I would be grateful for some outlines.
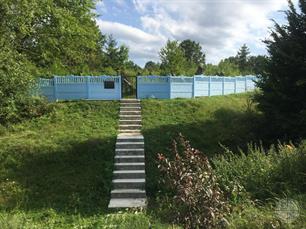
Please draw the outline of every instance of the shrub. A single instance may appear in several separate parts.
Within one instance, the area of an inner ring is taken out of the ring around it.
[[[220,186],[225,193],[227,194],[231,201],[237,202],[245,200],[249,194],[254,199],[264,200],[285,194],[290,194],[305,193],[306,188],[306,144],[302,143],[297,147],[291,144],[280,144],[276,147],[272,146],[269,150],[265,150],[261,147],[251,146],[250,144],[246,154],[242,152],[238,155],[228,151],[224,155],[214,158],[213,162]]]
[[[169,204],[169,210],[174,217],[173,221],[176,223],[182,223],[187,228],[194,228],[198,227],[213,228],[221,220],[225,220],[224,217],[229,210],[228,205],[224,200],[222,191],[221,191],[207,157],[199,151],[191,147],[188,141],[186,141],[182,135],[179,135],[178,141],[173,141],[172,151],[174,155],[174,160],[167,159],[163,154],[159,154],[159,168],[164,175],[162,182],[174,195],[173,198],[164,198]]]
[[[48,110],[46,104],[43,99],[39,98],[33,98],[30,94],[31,88],[34,84],[34,79],[32,76],[34,73],[34,66],[29,63],[23,56],[15,51],[4,41],[0,38],[0,46],[2,47],[0,53],[0,124],[5,124],[9,122],[17,122],[25,118],[36,117],[42,114]]]

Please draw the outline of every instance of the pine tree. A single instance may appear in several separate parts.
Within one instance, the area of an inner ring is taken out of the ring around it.
[[[249,49],[246,45],[245,43],[239,50],[236,56],[236,60],[239,67],[240,72],[244,75],[248,68],[248,58],[250,53]]]
[[[275,138],[292,139],[306,138],[306,4],[305,0],[300,0],[299,5],[300,11],[298,12],[291,1],[289,1],[289,8],[286,13],[288,24],[281,26],[275,22],[275,27],[271,34],[272,39],[265,41],[270,55],[266,73],[261,76],[258,85],[262,92],[255,97],[259,103],[258,107],[263,112],[270,127],[270,132]]]

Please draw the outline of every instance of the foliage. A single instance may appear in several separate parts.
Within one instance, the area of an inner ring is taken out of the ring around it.
[[[179,45],[179,41],[172,41],[168,40],[166,45],[165,47],[161,49],[160,53],[162,74],[170,75],[174,76],[183,74],[185,73],[185,69],[187,62],[184,56],[184,53],[182,49]]]
[[[289,195],[306,192],[306,170],[305,166],[306,160],[306,144],[302,144],[297,147],[286,144],[279,144],[277,148],[272,146],[268,151],[264,150],[263,147],[249,146],[249,147],[246,153],[241,152],[238,154],[228,151],[224,154],[214,158],[213,162],[221,187],[228,195],[233,202],[238,202],[243,200],[246,196],[250,195],[253,200],[257,199],[264,200],[277,196],[283,196],[285,192]]]
[[[123,72],[124,68],[128,61],[128,48],[122,45],[120,46],[119,47],[115,39],[111,35],[107,37],[106,41],[103,47],[104,59],[104,67],[106,67],[111,68],[117,72],[117,75],[119,75]]]
[[[306,65],[305,61],[306,57],[306,4],[304,0],[299,0],[300,11],[297,11],[291,1],[289,3],[289,9],[286,13],[288,24],[281,26],[275,22],[274,29],[271,34],[271,39],[265,41],[270,55],[266,73],[261,76],[258,86],[262,91],[255,98],[259,103],[258,107],[265,115],[268,124],[266,124],[270,131],[270,138],[295,139],[304,138],[306,135],[306,105],[305,101],[306,95]]]
[[[240,71],[237,65],[238,64],[236,64],[232,62],[228,60],[230,59],[223,59],[225,60],[221,60],[217,66],[216,65],[208,64],[205,67],[205,74],[208,75],[229,76],[238,76],[240,75]]]
[[[173,160],[166,158],[163,154],[159,154],[159,168],[163,175],[162,183],[168,187],[175,194],[173,198],[170,202],[170,207],[174,216],[175,222],[182,223],[185,228],[194,228],[199,227],[214,228],[219,221],[223,219],[229,209],[227,204],[224,200],[222,191],[220,189],[207,157],[197,150],[191,147],[188,141],[186,141],[182,135],[179,135],[178,142],[173,141],[172,151],[174,158]]]
[[[188,39],[181,42],[175,41],[177,40],[171,41],[169,39],[165,47],[161,49],[160,54],[161,64],[160,66],[161,74],[166,75],[186,75],[191,76],[197,74],[203,74],[203,69],[205,62],[205,55],[202,51],[200,44],[194,41]],[[148,62],[150,68],[154,67],[156,70],[156,65],[154,66],[152,62]]]
[[[259,75],[264,73],[266,68],[267,62],[267,57],[262,55],[254,56],[249,56],[250,52],[248,47],[244,44],[238,51],[236,56],[232,56],[221,60],[217,65],[210,64],[206,64],[204,73],[207,75],[231,76],[248,75]]]
[[[246,71],[248,66],[248,61],[250,52],[248,47],[247,47],[246,44],[242,45],[240,49],[239,49],[237,54],[235,60],[238,66],[241,73],[244,74],[245,74]]]
[[[33,71],[33,66],[28,62],[24,56],[13,50],[8,43],[4,40],[0,38],[0,46],[2,46],[0,53],[0,124],[6,124],[10,122],[16,122],[20,121],[25,118],[37,117],[43,114],[49,110],[48,106],[43,99],[35,98],[31,97],[29,89],[33,86],[34,80],[32,76]]]
[[[160,75],[160,64],[158,63],[152,62],[154,61],[149,61],[145,64],[144,68],[143,75]]]
[[[190,69],[189,72],[192,75],[196,74],[199,75],[203,73],[203,68],[205,64],[205,55],[202,51],[202,49],[201,45],[197,42],[187,39],[188,40],[183,40],[180,44],[180,46],[183,50],[184,51],[184,55],[188,63]]]

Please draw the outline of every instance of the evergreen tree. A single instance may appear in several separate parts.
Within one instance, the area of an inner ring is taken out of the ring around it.
[[[236,62],[238,65],[241,73],[244,74],[247,72],[248,66],[248,60],[250,52],[248,47],[247,47],[245,43],[239,50],[236,56]]]
[[[265,41],[270,55],[266,73],[261,76],[258,86],[263,93],[257,95],[255,100],[259,102],[258,108],[263,112],[270,127],[270,133],[276,138],[293,138],[297,139],[306,137],[306,4],[305,0],[300,0],[299,5],[300,11],[298,12],[291,1],[289,1],[289,8],[286,12],[286,16],[288,24],[282,26],[276,23],[274,29],[271,34],[272,39]]]

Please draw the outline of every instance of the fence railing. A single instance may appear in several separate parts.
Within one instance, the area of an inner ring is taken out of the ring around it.
[[[180,77],[163,76],[137,76],[137,96],[139,99],[146,98],[159,98],[163,99],[180,98],[191,98],[201,96],[228,95],[229,94],[240,93],[253,90],[255,89],[256,76],[241,76],[231,77],[209,76]]]
[[[254,90],[256,77],[252,76],[223,77],[215,76],[174,77],[169,76],[137,76],[137,98],[141,99],[146,98],[159,98],[163,99],[180,98],[190,98],[204,96],[224,95],[244,92]],[[122,98],[121,76],[70,76],[60,77],[56,76],[51,79],[39,79],[38,86],[38,94],[45,96],[51,101],[62,100],[78,100],[82,99],[93,100],[118,100]]]
[[[39,79],[38,86],[38,93],[46,97],[51,101],[60,100],[78,100],[82,99],[93,100],[117,100],[121,99],[121,76],[70,76],[60,77],[56,76],[51,79]]]

